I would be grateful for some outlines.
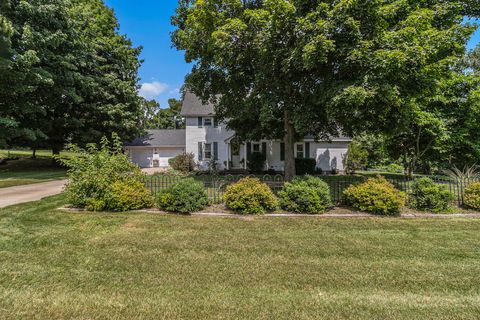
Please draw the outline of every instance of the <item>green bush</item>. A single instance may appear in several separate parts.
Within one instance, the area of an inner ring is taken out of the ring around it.
[[[254,173],[258,172],[262,172],[264,169],[265,164],[266,160],[264,154],[256,152],[255,153],[251,153],[248,157],[247,165],[250,172],[254,172]]]
[[[208,196],[203,183],[192,178],[187,178],[178,181],[176,184],[159,192],[156,198],[156,204],[159,209],[170,212],[186,213],[190,213],[204,209],[209,203]]]
[[[469,207],[476,210],[480,210],[480,182],[476,182],[471,184],[465,189],[464,196],[464,204]]]
[[[411,190],[409,193],[409,205],[414,209],[425,211],[431,211],[435,213],[445,212],[451,210],[451,204],[454,198],[452,193],[448,191],[446,187],[435,183],[432,179],[426,177],[415,180],[413,183],[412,181]]]
[[[296,174],[299,175],[314,174],[315,172],[316,165],[316,161],[315,159],[307,158],[296,158],[295,161]]]
[[[66,189],[66,197],[68,202],[75,207],[84,208],[97,211],[106,210],[110,207],[118,210],[126,204],[123,202],[118,206],[111,201],[119,198],[111,194],[120,192],[120,187],[116,183],[121,182],[129,186],[132,184],[140,185],[143,179],[143,175],[140,169],[129,160],[122,150],[121,141],[117,135],[113,134],[113,147],[107,139],[103,137],[100,148],[92,144],[85,149],[74,146],[70,146],[71,155],[67,158],[58,158],[60,162],[68,167],[68,183]],[[114,185],[117,189],[112,190]]]
[[[287,182],[279,193],[280,204],[283,209],[288,211],[302,213],[324,213],[332,204],[330,192],[330,189],[327,183],[318,178],[310,176],[303,177],[305,178],[297,177],[291,182]]]
[[[144,183],[132,178],[128,178],[123,180],[119,180],[113,183],[106,196],[105,209],[112,211],[123,211],[136,210],[153,206],[153,200],[150,191],[145,187]]]
[[[246,177],[231,185],[227,186],[224,197],[226,206],[230,209],[243,214],[262,214],[269,211],[274,211],[278,206],[278,201],[268,185],[267,185],[256,178]]]
[[[185,153],[181,154],[176,156],[176,157],[169,159],[169,164],[172,169],[185,173],[194,171],[196,167],[195,159],[195,155],[192,153]]]
[[[383,177],[369,178],[366,182],[356,185],[349,186],[344,192],[344,196],[347,203],[348,204],[359,210],[376,214],[387,215],[397,215],[405,204],[405,194],[397,189]]]

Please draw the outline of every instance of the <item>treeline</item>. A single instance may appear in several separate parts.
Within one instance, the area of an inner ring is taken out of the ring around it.
[[[2,0],[0,7],[0,146],[25,146],[33,148],[49,148],[57,152],[68,142],[81,144],[99,141],[102,136],[116,132],[123,139],[128,139],[138,134],[144,112],[142,101],[138,96],[138,70],[141,64],[139,57],[142,48],[135,48],[127,37],[119,33],[117,20],[113,11],[100,0]]]
[[[364,134],[356,136],[350,147],[348,164],[351,170],[356,170],[368,168],[385,168],[392,164],[397,164],[407,172],[416,172],[432,174],[440,172],[444,169],[469,167],[480,164],[480,45],[473,50],[468,51],[463,59],[456,63],[449,78],[442,79],[439,84],[440,89],[437,95],[428,96],[424,110],[416,112],[414,116],[403,119],[405,125],[394,128],[387,134]]]

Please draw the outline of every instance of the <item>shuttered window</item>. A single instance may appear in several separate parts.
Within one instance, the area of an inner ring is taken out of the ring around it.
[[[204,159],[206,160],[210,160],[212,157],[212,144],[210,143],[205,143],[204,146]]]
[[[262,142],[262,151],[263,159],[266,160],[267,158],[267,144],[266,142]]]
[[[301,144],[296,144],[296,158],[301,159],[303,159],[305,157],[304,148],[304,144],[300,143]]]
[[[203,117],[198,117],[198,128],[202,128],[203,126]]]
[[[305,142],[305,158],[310,158],[310,144],[309,142]]]
[[[283,143],[280,143],[280,161],[285,161],[285,143],[281,142]]]
[[[214,160],[218,160],[218,144],[217,142],[213,142],[213,152]]]
[[[201,161],[203,160],[203,144],[202,142],[198,142],[198,160]]]

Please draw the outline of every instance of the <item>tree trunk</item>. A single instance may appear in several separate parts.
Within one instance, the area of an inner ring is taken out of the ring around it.
[[[52,166],[57,167],[61,166],[61,164],[57,158],[57,156],[59,156],[61,149],[61,147],[55,146],[53,146],[52,149]]]
[[[32,159],[36,159],[36,148],[33,148],[32,151]]]
[[[296,173],[295,170],[295,158],[294,154],[295,136],[295,129],[291,117],[289,110],[284,110],[284,124],[285,134],[284,138],[285,148],[285,163],[284,172],[286,181],[290,181],[294,178]]]

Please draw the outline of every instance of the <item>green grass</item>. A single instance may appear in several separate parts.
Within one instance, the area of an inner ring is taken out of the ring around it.
[[[20,158],[20,160],[10,161],[5,165],[0,165],[0,188],[43,182],[52,180],[63,179],[66,177],[66,171],[64,168],[52,167],[52,163],[51,158],[39,158],[35,159],[25,158]]]
[[[0,318],[7,319],[346,319],[475,319],[480,313],[480,219],[410,219],[388,218],[345,219],[291,218],[260,218],[248,219],[191,217],[140,213],[118,214],[66,213],[55,209],[64,203],[61,195],[38,202],[0,210]]]

